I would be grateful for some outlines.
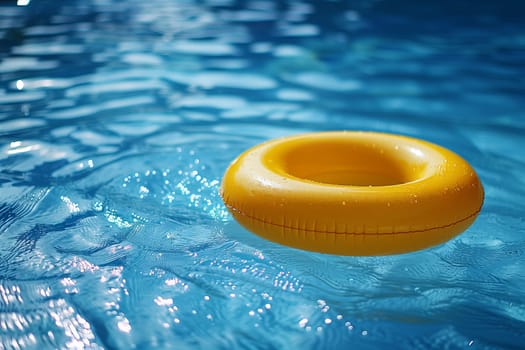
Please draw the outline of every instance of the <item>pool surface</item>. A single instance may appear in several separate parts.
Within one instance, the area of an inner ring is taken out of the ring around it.
[[[519,349],[525,342],[525,38],[524,5],[518,1],[307,1],[268,1],[13,0],[0,2],[0,349],[151,349]],[[341,257],[302,251],[265,241],[234,223],[217,193],[223,172],[240,152],[267,139],[304,132],[328,130],[369,130],[410,135],[448,147],[469,161],[479,174],[486,191],[484,208],[472,227],[444,245],[413,253],[382,257]]]

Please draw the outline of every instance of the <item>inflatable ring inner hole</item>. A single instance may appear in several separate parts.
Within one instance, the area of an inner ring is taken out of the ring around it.
[[[303,181],[332,185],[351,186],[387,186],[398,185],[416,181],[424,177],[428,166],[424,148],[402,144],[394,146],[380,143],[366,144],[350,140],[338,139],[328,141],[324,139],[306,143],[298,141],[288,147],[276,147],[271,151],[267,153],[265,161],[271,164],[276,171]]]

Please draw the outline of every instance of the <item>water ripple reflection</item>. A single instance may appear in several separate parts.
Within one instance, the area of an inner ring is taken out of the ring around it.
[[[202,349],[344,349],[408,348],[434,349],[476,347],[483,349],[516,348],[525,342],[524,189],[525,181],[523,97],[525,90],[519,79],[525,75],[522,5],[482,0],[473,4],[449,1],[408,2],[291,0],[287,1],[145,1],[134,0],[30,1],[20,7],[13,1],[0,1],[0,349],[54,349],[58,348],[121,349],[175,348]],[[222,174],[237,154],[267,139],[303,132],[339,129],[374,130],[412,135],[450,147],[471,162],[481,176],[487,194],[483,212],[471,228],[455,240],[429,250],[390,257],[338,257],[300,251],[263,240],[232,221],[218,193]]]

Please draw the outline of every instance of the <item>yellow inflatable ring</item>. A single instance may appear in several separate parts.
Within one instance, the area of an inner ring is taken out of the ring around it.
[[[382,255],[409,252],[443,243],[466,229],[474,221],[481,209],[484,195],[483,188],[476,173],[466,161],[451,151],[426,141],[403,136],[370,132],[346,132],[342,131],[305,134],[273,140],[254,147],[240,155],[227,169],[221,185],[221,196],[234,218],[247,229],[269,240],[286,245],[307,250],[340,255]]]

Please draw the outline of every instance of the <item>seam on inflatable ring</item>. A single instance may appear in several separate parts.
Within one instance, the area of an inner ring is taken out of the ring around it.
[[[254,216],[248,215],[233,206],[229,206],[234,210],[243,216],[247,218],[261,223],[279,227],[281,228],[302,231],[314,233],[330,233],[344,235],[389,235],[404,234],[421,233],[430,231],[438,229],[442,229],[456,225],[468,220],[473,217],[477,216],[481,211],[482,206],[473,213],[464,218],[446,225],[438,226],[433,227],[420,230],[402,231],[398,232],[378,233],[369,233],[345,232],[325,231],[309,229],[300,229],[302,228],[287,225],[283,225],[261,219]]]

